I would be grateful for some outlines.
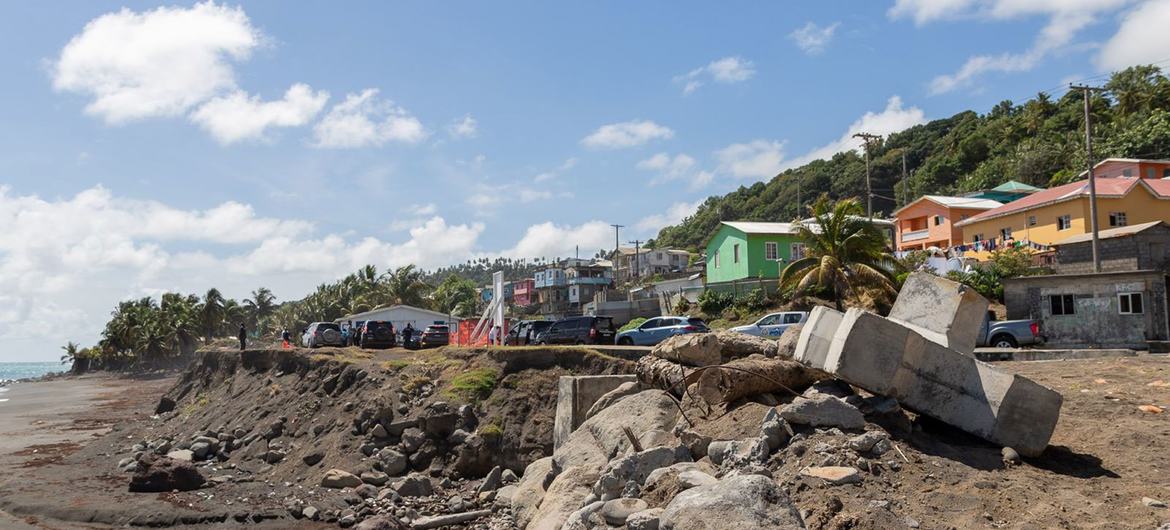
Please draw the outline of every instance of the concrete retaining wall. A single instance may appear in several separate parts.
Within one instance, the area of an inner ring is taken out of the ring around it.
[[[585,421],[587,412],[600,397],[624,383],[636,381],[636,375],[599,375],[595,376],[563,376],[559,379],[557,404],[553,434],[554,450],[569,438],[570,434]]]

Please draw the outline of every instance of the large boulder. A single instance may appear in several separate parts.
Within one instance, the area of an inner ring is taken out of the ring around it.
[[[174,490],[185,491],[197,489],[203,486],[206,481],[199,471],[191,462],[147,453],[139,461],[129,484],[129,492],[169,492]]]
[[[321,482],[321,487],[341,489],[342,488],[353,488],[362,485],[363,481],[358,476],[340,469],[330,469],[324,475]]]
[[[762,528],[777,529],[801,529],[805,528],[802,520],[795,507],[772,478],[759,475],[736,475],[710,485],[691,488],[678,494],[666,507],[661,515],[659,529],[664,530],[753,530]]]
[[[631,446],[622,428],[629,428],[636,436],[654,430],[670,431],[678,420],[678,409],[674,401],[661,390],[648,390],[626,397],[587,420],[571,434],[562,446],[556,449],[554,457],[560,470],[574,466],[585,466],[598,471],[607,464],[611,457],[627,452]]]
[[[793,358],[800,335],[803,328],[803,324],[794,324],[785,329],[777,341],[777,356],[783,358],[791,359]]]
[[[645,483],[646,479],[653,471],[670,466],[679,462],[690,462],[692,459],[689,451],[683,445],[674,447],[657,447],[634,453],[610,461],[603,470],[593,492],[602,500],[608,500],[618,497],[628,482],[633,481],[640,486]]]
[[[655,357],[686,365],[699,367],[722,363],[722,358],[720,342],[713,333],[696,333],[690,334],[676,335],[661,342],[653,348],[651,355]]]
[[[790,423],[807,425],[815,427],[838,427],[844,429],[860,429],[864,427],[865,421],[864,415],[857,408],[841,399],[834,396],[817,392],[810,394],[809,397],[798,397],[793,401],[780,409],[780,416]]]
[[[532,518],[531,522],[526,526],[527,530],[557,530],[561,528],[572,514],[582,507],[591,493],[592,486],[598,479],[597,469],[586,466],[573,466],[563,470],[550,485]]]
[[[640,384],[636,381],[629,381],[602,395],[591,407],[586,414],[586,419],[590,418],[619,400],[630,395],[637,394],[640,390]]]
[[[444,439],[451,435],[460,425],[462,420],[458,411],[445,402],[436,402],[430,404],[419,419],[419,426],[426,435],[433,439]]]
[[[552,480],[553,462],[552,457],[546,457],[537,460],[528,465],[510,497],[514,519],[518,528],[524,528],[532,518],[545,494],[548,486]]]

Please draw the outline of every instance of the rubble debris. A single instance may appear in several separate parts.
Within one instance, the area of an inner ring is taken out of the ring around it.
[[[711,406],[718,404],[731,402],[744,397],[773,392],[790,394],[798,388],[806,387],[818,378],[816,372],[792,360],[768,358],[757,354],[716,366],[704,368],[698,377],[697,386],[697,394]]]
[[[412,522],[411,526],[412,530],[426,530],[448,526],[461,525],[477,519],[491,515],[492,510],[476,510],[467,512],[421,518]]]
[[[800,471],[800,475],[821,479],[826,483],[832,485],[840,485],[861,482],[862,478],[859,470],[855,467],[837,466],[823,466],[821,467],[806,467]]]
[[[185,491],[197,489],[203,486],[206,481],[198,469],[190,462],[167,457],[162,457],[147,453],[137,462],[137,467],[132,476],[129,483],[129,492],[169,492],[174,490]]]
[[[834,396],[820,393],[814,393],[809,397],[798,397],[788,404],[780,408],[779,416],[790,423],[807,425],[815,427],[837,427],[849,430],[861,429],[865,424],[865,417],[857,408]]]
[[[997,444],[1014,448],[1025,456],[1037,456],[1046,448],[1059,416],[1062,398],[1059,394],[1026,378],[1005,372],[925,337],[909,325],[857,308],[841,314],[825,307],[816,307],[802,330],[796,353],[797,360],[838,377],[869,392],[894,398],[904,406]],[[933,291],[942,289],[952,295],[943,297],[946,307],[937,308],[936,313],[963,318],[983,306],[982,298],[969,296],[960,284],[942,278],[916,279]],[[981,324],[981,318],[976,322],[954,320],[946,327],[933,320],[925,323],[945,331],[947,337],[965,341],[968,326]]]
[[[774,480],[760,475],[736,475],[707,486],[696,487],[679,493],[665,508],[660,516],[659,530],[707,530],[751,530],[763,528],[778,529],[804,529],[803,521],[793,505]]]

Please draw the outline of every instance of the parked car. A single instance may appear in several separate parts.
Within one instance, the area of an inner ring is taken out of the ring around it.
[[[425,348],[443,346],[449,344],[449,327],[446,325],[428,325],[421,335],[418,342],[421,348]]]
[[[536,344],[536,339],[540,333],[548,329],[555,322],[547,320],[523,320],[510,328],[504,339],[504,345],[521,345]]]
[[[791,311],[789,312],[779,312],[769,314],[761,318],[752,324],[731,328],[732,331],[763,337],[779,337],[789,327],[795,324],[804,323],[807,319],[810,313],[803,311]]]
[[[555,322],[537,336],[536,344],[613,344],[616,331],[612,317],[604,316],[581,316],[563,319]]]
[[[655,345],[672,336],[690,333],[708,332],[709,328],[703,320],[693,317],[663,316],[649,319],[635,328],[618,333],[616,337],[616,343],[620,345],[639,345],[650,346]]]
[[[360,347],[373,349],[380,348],[390,348],[396,346],[396,336],[391,323],[387,321],[365,321],[356,336],[357,343]]]
[[[1017,348],[1021,346],[1041,344],[1046,340],[1039,328],[1039,324],[1033,320],[1014,320],[994,321],[995,313],[989,310],[984,318],[981,331],[977,341],[977,346],[982,346],[1000,348]]]
[[[323,346],[345,346],[340,327],[338,324],[330,322],[313,322],[306,330],[302,337],[302,344],[307,347],[312,348]]]

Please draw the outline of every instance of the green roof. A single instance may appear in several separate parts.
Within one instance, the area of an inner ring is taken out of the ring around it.
[[[1012,193],[1031,193],[1041,191],[1041,188],[1034,187],[1014,180],[1010,180],[992,189],[992,191]]]

